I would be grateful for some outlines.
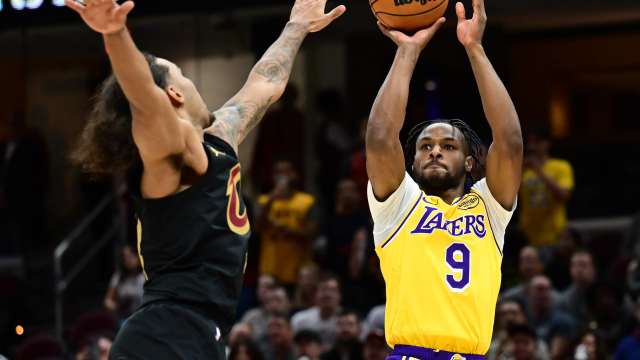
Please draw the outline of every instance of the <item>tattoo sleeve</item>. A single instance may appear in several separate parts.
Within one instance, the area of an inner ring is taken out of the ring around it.
[[[303,41],[307,34],[306,28],[300,24],[289,22],[285,27],[279,38],[269,48],[253,68],[243,89],[237,94],[219,110],[215,114],[216,120],[214,124],[215,132],[230,141],[235,147],[239,144],[264,116],[269,106],[279,99],[285,88],[291,73],[295,58]]]
[[[286,83],[290,75],[295,58],[302,43],[307,33],[302,24],[288,23],[277,41],[267,50],[263,56],[253,68],[252,73],[261,76],[270,83],[277,84]]]

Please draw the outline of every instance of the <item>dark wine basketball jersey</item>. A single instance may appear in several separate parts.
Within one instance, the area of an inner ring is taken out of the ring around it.
[[[236,305],[240,293],[246,257],[247,241],[250,235],[249,223],[246,208],[240,195],[240,166],[236,154],[229,144],[214,136],[205,133],[204,145],[208,160],[208,170],[188,189],[164,198],[156,199],[142,199],[140,192],[140,176],[130,183],[138,221],[138,250],[145,277],[143,305],[158,301],[170,301],[191,306],[215,322],[225,335],[234,323]]]

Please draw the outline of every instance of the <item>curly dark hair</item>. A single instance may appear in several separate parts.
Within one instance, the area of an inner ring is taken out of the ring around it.
[[[474,168],[483,166],[484,161],[483,148],[484,146],[482,141],[475,131],[467,124],[463,121],[459,119],[436,119],[422,122],[413,127],[409,132],[407,139],[404,146],[405,166],[408,172],[413,176],[412,167],[416,151],[416,144],[420,134],[430,125],[442,123],[450,125],[462,133],[465,141],[465,155],[470,155],[474,161]],[[465,191],[468,191],[475,181],[480,179],[474,179],[473,173],[467,173],[465,187]],[[484,173],[484,169],[479,169],[478,173]]]
[[[125,174],[142,162],[137,148],[133,141],[132,130],[132,115],[128,100],[113,73],[102,83],[94,98],[94,105],[90,117],[81,134],[80,138],[73,151],[71,157],[73,163],[80,166],[83,171],[94,177],[103,177],[118,174]],[[149,65],[155,84],[162,88],[166,88],[169,70],[166,66],[158,65],[156,57],[147,53],[143,54]]]

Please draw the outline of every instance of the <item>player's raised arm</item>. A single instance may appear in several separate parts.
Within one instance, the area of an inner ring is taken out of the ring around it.
[[[459,1],[456,5],[456,13],[458,18],[457,35],[459,40],[465,48],[469,58],[482,100],[484,111],[492,130],[493,141],[488,151],[486,170],[486,175],[488,186],[496,200],[506,209],[512,209],[517,196],[521,180],[523,146],[521,130],[517,113],[513,103],[504,85],[495,71],[482,46],[482,39],[487,19],[483,0],[473,0],[473,15],[472,19],[466,19],[464,6]]]
[[[184,147],[185,140],[176,134],[182,134],[176,114],[166,92],[155,84],[149,63],[135,45],[126,27],[127,16],[134,7],[133,1],[129,1],[119,4],[113,0],[86,0],[82,3],[72,0],[65,0],[66,6],[76,11],[90,28],[97,32],[102,34],[106,50],[110,60],[113,72],[129,103],[133,117],[133,136],[145,164],[156,159],[162,159],[172,154],[179,153]]]
[[[403,180],[405,172],[405,162],[399,135],[404,122],[411,78],[421,52],[444,22],[444,18],[440,18],[436,23],[429,28],[418,31],[411,37],[397,31],[388,29],[379,24],[380,30],[398,46],[394,61],[385,81],[379,91],[372,108],[367,126],[366,141],[367,172],[372,185],[374,195],[380,200],[384,200],[389,196],[399,187]]]
[[[207,131],[222,138],[236,148],[263,117],[268,107],[279,99],[284,91],[290,76],[295,58],[303,41],[308,33],[317,32],[323,29],[345,12],[346,8],[342,5],[335,8],[329,13],[325,13],[326,0],[296,0],[291,12],[290,19],[280,36],[265,53],[252,69],[246,82],[240,91],[215,113],[216,121]]]

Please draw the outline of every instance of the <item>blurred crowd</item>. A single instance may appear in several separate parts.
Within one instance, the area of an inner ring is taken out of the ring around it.
[[[305,114],[295,106],[297,93],[291,86],[277,108],[268,113],[259,131],[249,178],[258,195],[247,199],[253,230],[243,292],[238,310],[238,320],[228,337],[228,352],[230,360],[382,360],[390,353],[384,338],[385,290],[372,240],[372,226],[366,202],[366,174],[363,130],[367,120],[349,121],[343,100],[337,91],[329,90],[319,94],[315,105],[320,117],[312,133],[317,134],[312,145],[305,143],[302,138],[283,134],[305,134]],[[616,257],[601,259],[596,252],[603,246],[587,242],[579,230],[570,226],[567,211],[575,181],[571,164],[567,161],[553,157],[550,136],[545,130],[531,128],[525,134],[526,156],[517,213],[506,236],[502,291],[497,304],[494,334],[487,360],[606,360],[639,360],[640,354],[640,216],[633,224],[624,244],[615,249]],[[119,253],[121,257],[104,296],[104,309],[84,315],[71,326],[65,346],[52,336],[40,335],[27,339],[16,351],[16,359],[58,358],[105,359],[118,325],[140,305],[144,280],[135,246],[125,244]],[[0,210],[9,214],[12,172],[20,144],[6,136],[0,146]],[[307,146],[315,146],[315,193],[305,191],[305,157]]]

